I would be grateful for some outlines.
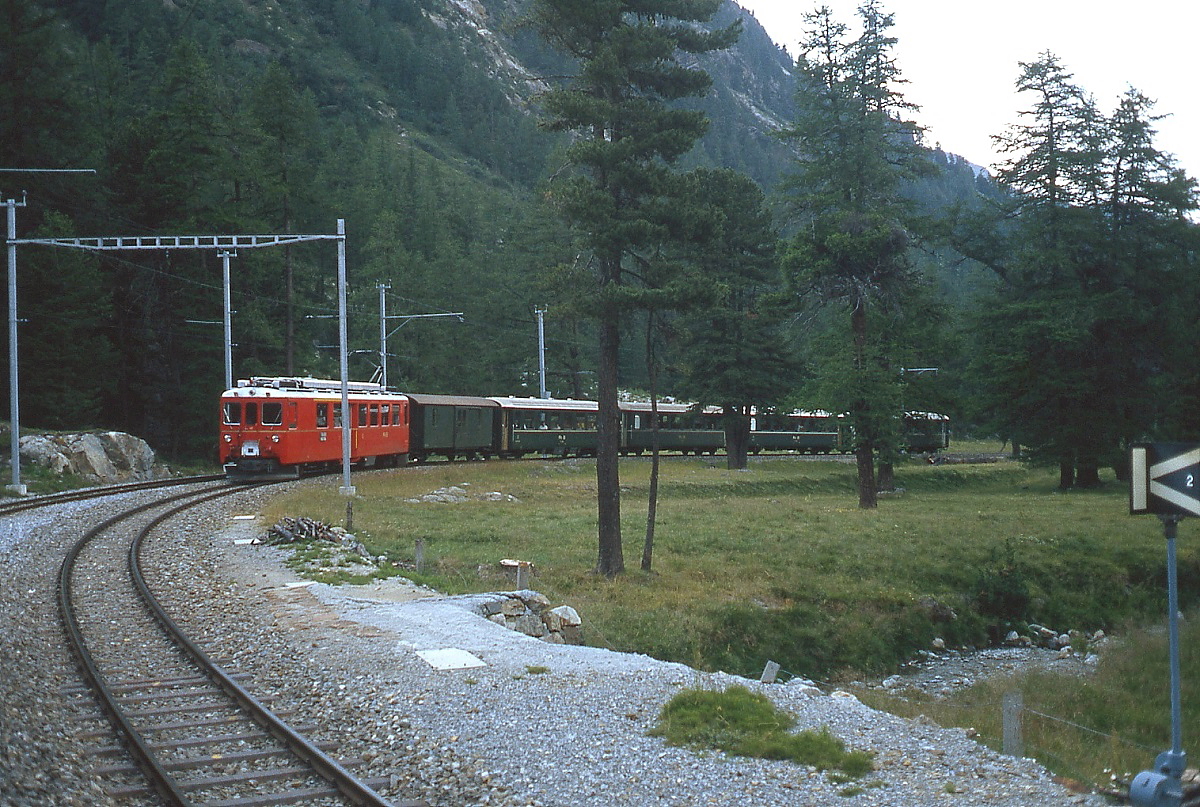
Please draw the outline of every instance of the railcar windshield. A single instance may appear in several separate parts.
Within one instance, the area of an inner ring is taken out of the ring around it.
[[[262,425],[282,425],[283,421],[283,407],[282,403],[274,402],[264,402],[262,405]]]
[[[241,422],[242,408],[240,402],[225,402],[223,405],[223,421],[225,425],[239,425]]]

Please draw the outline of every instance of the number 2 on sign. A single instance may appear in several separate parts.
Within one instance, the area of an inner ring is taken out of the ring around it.
[[[1186,474],[1186,487],[1190,489],[1194,487],[1194,474]]]

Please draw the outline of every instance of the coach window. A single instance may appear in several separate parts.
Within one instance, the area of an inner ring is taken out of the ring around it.
[[[370,426],[379,426],[379,404],[370,404]]]
[[[248,402],[245,406],[245,425],[250,426],[256,425],[258,421],[258,404],[253,402]]]
[[[223,407],[224,413],[224,423],[228,425],[236,425],[241,423],[241,404],[237,402],[226,402]]]
[[[358,426],[363,427],[367,425],[367,404],[358,404]]]
[[[316,406],[316,428],[328,428],[328,403],[318,403]]]
[[[342,405],[340,404],[334,404],[334,428],[342,428],[343,423],[342,412]]]
[[[380,407],[381,412],[380,423],[381,425],[386,426],[390,425],[391,419],[391,404],[381,404]]]
[[[262,405],[262,425],[282,425],[283,421],[283,407],[282,403],[276,402],[264,402]]]

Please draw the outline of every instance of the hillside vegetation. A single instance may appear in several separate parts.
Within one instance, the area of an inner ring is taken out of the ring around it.
[[[546,337],[552,389],[562,395],[589,395],[594,359],[591,324],[567,305],[588,261],[567,229],[542,203],[540,183],[562,169],[562,137],[538,129],[535,104],[547,80],[571,72],[571,65],[523,26],[524,2],[465,4],[428,0],[173,3],[140,0],[114,5],[4,1],[4,72],[0,95],[0,163],[5,167],[93,169],[96,174],[0,174],[0,195],[27,203],[16,211],[19,237],[334,232],[338,218],[347,221],[352,377],[366,380],[378,364],[378,285],[387,283],[388,314],[463,312],[464,318],[391,324],[389,380],[398,387],[425,392],[521,394],[536,388],[535,305],[551,305]],[[18,262],[23,390],[56,390],[56,395],[30,394],[21,411],[25,424],[47,428],[112,427],[136,434],[173,459],[212,457],[215,399],[222,385],[221,259],[204,251],[94,253],[22,246]],[[243,251],[232,260],[234,375],[337,374],[333,246],[317,244]],[[786,175],[791,150],[771,132],[794,114],[792,62],[751,17],[726,2],[713,25],[743,17],[743,34],[734,49],[704,57],[715,86],[699,104],[711,120],[709,133],[679,167],[722,166],[745,172],[769,191]],[[631,348],[623,358],[627,386],[645,387],[645,361]]]

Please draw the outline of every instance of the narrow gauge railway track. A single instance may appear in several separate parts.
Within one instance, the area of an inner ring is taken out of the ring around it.
[[[172,495],[128,510],[91,529],[68,553],[60,569],[58,598],[61,618],[83,675],[137,767],[119,760],[98,767],[98,773],[111,777],[110,796],[135,798],[155,793],[165,804],[240,807],[292,804],[415,807],[422,802],[389,803],[370,789],[386,782],[362,783],[323,748],[314,745],[237,681],[243,676],[223,670],[181,631],[159,603],[143,576],[140,559],[147,537],[165,521],[206,502],[246,488],[218,487]]]
[[[186,485],[220,481],[224,479],[224,475],[203,475],[170,479],[135,482],[86,488],[0,501],[0,517],[15,513],[61,503],[105,497],[127,492],[134,492]]]

